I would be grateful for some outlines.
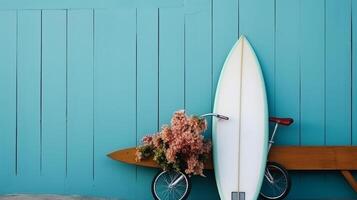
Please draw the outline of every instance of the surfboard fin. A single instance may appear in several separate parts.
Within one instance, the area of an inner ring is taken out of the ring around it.
[[[245,192],[232,192],[231,195],[231,200],[245,200]]]

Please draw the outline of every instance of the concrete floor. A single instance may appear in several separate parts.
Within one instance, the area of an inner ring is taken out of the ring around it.
[[[118,199],[114,199],[110,198],[111,199],[103,198],[86,197],[82,196],[69,196],[51,195],[27,195],[17,194],[15,195],[8,195],[0,196],[0,200],[116,200]]]

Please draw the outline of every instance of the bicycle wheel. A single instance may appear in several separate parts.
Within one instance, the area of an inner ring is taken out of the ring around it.
[[[267,165],[265,174],[261,190],[260,195],[263,199],[276,200],[280,200],[285,198],[289,192],[289,191],[291,187],[291,181],[289,176],[287,172],[284,167],[277,163],[272,162],[268,162]]]
[[[155,200],[183,200],[187,199],[191,189],[191,184],[189,178],[184,173],[175,171],[160,171],[154,178],[152,182],[152,194]]]

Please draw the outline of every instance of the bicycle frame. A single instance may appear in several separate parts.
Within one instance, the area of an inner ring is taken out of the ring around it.
[[[274,127],[273,133],[272,134],[270,138],[268,144],[269,142],[268,147],[268,154],[271,148],[274,143],[274,138],[277,130],[279,126],[279,125],[277,122]]]
[[[277,122],[274,127],[274,129],[272,134],[269,140],[268,145],[268,155],[269,153],[271,148],[274,143],[274,138],[276,133],[279,126],[279,125]],[[273,183],[274,181],[274,179],[268,169],[266,169],[265,172],[265,176],[270,183]]]

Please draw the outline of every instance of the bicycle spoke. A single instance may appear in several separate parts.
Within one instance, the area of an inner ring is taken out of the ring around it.
[[[173,177],[173,173],[171,172],[168,173],[170,178],[170,183],[172,183],[174,179]]]
[[[170,184],[170,180],[167,179],[169,178],[165,177],[163,178],[166,184],[169,185]]]
[[[275,181],[278,183],[280,183],[282,180],[284,184],[285,182],[286,184],[286,180],[285,176],[283,176],[279,178]]]
[[[168,194],[170,193],[166,192],[165,192],[163,196],[164,196],[164,199],[168,199]]]
[[[181,197],[181,194],[175,190],[174,189],[174,193],[177,194],[178,197]]]
[[[174,180],[176,180],[181,174],[180,173],[176,173],[176,174],[173,179]]]
[[[175,191],[172,187],[171,190],[171,195],[172,199],[176,199],[175,196]]]

